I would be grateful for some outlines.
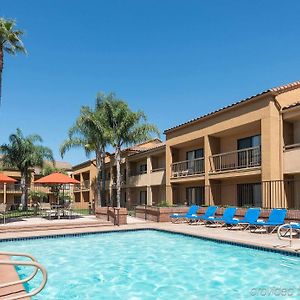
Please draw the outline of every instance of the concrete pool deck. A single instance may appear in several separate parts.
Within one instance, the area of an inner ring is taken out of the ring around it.
[[[271,249],[281,249],[285,251],[295,251],[300,249],[300,239],[298,238],[293,239],[292,247],[282,247],[288,245],[288,240],[279,240],[276,233],[272,234],[258,233],[250,233],[249,231],[229,230],[222,228],[207,227],[202,225],[189,225],[185,223],[181,224],[151,222],[136,218],[129,217],[128,224],[120,226],[114,226],[108,222],[102,222],[96,219],[92,220],[92,222],[81,223],[61,222],[51,223],[51,226],[40,227],[38,224],[38,230],[34,230],[34,226],[28,226],[28,229],[24,228],[10,231],[4,231],[0,229],[0,240],[31,237],[38,237],[56,235],[61,235],[79,233],[118,231],[126,230],[145,229],[155,229],[169,231],[175,233],[180,233],[211,239],[226,241],[239,244],[248,244],[253,246],[270,248]],[[53,228],[53,224],[62,225]]]

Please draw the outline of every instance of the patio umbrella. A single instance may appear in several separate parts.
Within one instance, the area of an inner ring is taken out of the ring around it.
[[[79,184],[81,183],[77,180],[70,177],[66,175],[61,173],[56,172],[51,174],[34,181],[34,183],[50,185],[56,185],[73,184]],[[63,195],[64,193],[64,188],[63,190]]]
[[[14,183],[18,181],[2,173],[0,173],[0,183],[4,183],[4,203],[6,203],[6,195],[7,197],[6,192],[7,192],[6,189],[6,184],[9,183]]]

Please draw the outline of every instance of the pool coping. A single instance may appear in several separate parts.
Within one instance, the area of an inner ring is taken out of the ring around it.
[[[183,232],[179,230],[175,230],[164,228],[157,228],[147,224],[147,227],[137,228],[120,228],[122,227],[114,228],[110,228],[106,230],[102,230],[82,232],[64,233],[60,233],[41,235],[20,237],[4,238],[0,238],[0,244],[6,242],[10,242],[26,240],[45,239],[49,239],[66,237],[78,237],[82,236],[91,235],[111,233],[129,232],[140,231],[147,231],[151,230],[153,231],[169,233],[171,234],[187,236],[217,243],[232,245],[241,247],[246,248],[254,249],[267,252],[271,252],[285,255],[290,256],[300,257],[300,253],[293,249],[281,248],[277,248],[273,246],[263,245],[254,242],[248,243],[239,241],[213,237],[201,234],[202,233],[191,233]]]

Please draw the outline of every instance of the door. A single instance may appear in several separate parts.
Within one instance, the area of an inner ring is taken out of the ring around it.
[[[190,187],[186,188],[186,201],[189,206],[193,205],[194,204],[199,205],[203,205],[204,203],[204,187]]]
[[[237,142],[237,146],[238,150],[247,149],[250,149],[248,150],[238,152],[238,168],[242,168],[255,166],[260,165],[260,150],[259,146],[261,145],[261,138],[260,134],[255,136],[247,137],[248,138],[239,139]],[[258,148],[252,149],[248,148],[253,148],[256,147]]]
[[[238,184],[237,187],[237,194],[238,206],[242,207],[245,206],[249,206],[260,207],[262,206],[261,185],[260,183],[251,183],[247,184]]]
[[[197,149],[192,151],[188,151],[186,154],[187,166],[188,171],[193,174],[196,173],[203,173],[204,167],[203,169],[204,163],[204,161],[202,160],[196,160],[194,159],[203,158],[204,154],[204,152],[202,148],[201,149]]]

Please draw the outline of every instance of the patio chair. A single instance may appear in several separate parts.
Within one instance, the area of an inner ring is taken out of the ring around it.
[[[195,224],[200,223],[214,216],[218,208],[217,206],[209,206],[206,210],[205,214],[203,215],[197,216],[199,215],[193,215],[188,217],[189,221],[189,224]]]
[[[206,225],[219,224],[224,224],[229,221],[232,220],[236,212],[237,207],[229,207],[225,209],[222,217],[209,217],[205,219],[204,220],[206,224]]]
[[[258,229],[265,228],[267,233],[268,231],[268,229],[273,227],[273,231],[272,229],[270,233],[273,233],[279,226],[284,224],[284,221],[287,211],[286,209],[272,209],[272,210],[267,221],[258,221],[254,222],[251,226],[255,227],[253,228],[255,229],[250,232],[257,232]]]
[[[70,202],[67,204],[66,204],[64,209],[63,212],[64,215],[69,217],[70,220],[73,217],[74,213],[74,204]]]
[[[174,214],[170,215],[170,216],[172,223],[176,223],[180,221],[185,221],[191,217],[193,216],[197,216],[197,212],[199,208],[200,207],[196,205],[192,205],[189,209],[187,213],[185,214]]]
[[[257,221],[259,217],[261,209],[259,208],[248,208],[243,218],[244,219],[237,219],[233,218],[232,220],[228,220],[224,223],[227,225],[228,229],[239,228],[245,230],[247,229]]]
[[[4,217],[3,218],[3,224],[7,223],[6,222],[6,214],[8,210],[8,205],[4,203],[1,203],[0,206],[0,216]]]
[[[50,220],[52,216],[57,216],[57,210],[55,210],[51,208],[51,204],[49,203],[39,203],[39,208],[41,217],[48,217],[49,221]]]

